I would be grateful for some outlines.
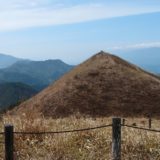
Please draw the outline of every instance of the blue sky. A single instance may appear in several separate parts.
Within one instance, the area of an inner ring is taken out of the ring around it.
[[[19,57],[37,60],[46,59],[61,59],[70,64],[77,64],[99,51],[102,50],[113,52],[120,49],[128,49],[152,47],[160,47],[160,0],[136,0],[132,1],[126,0],[70,0],[16,0],[8,1],[0,0],[0,53],[7,53]]]

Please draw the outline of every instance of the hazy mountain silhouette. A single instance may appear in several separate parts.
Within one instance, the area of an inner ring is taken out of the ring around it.
[[[128,61],[129,61],[143,68],[144,69],[157,74],[158,73],[160,73],[160,48],[158,47],[153,47],[151,48],[147,48],[133,49],[119,50],[115,51],[117,55],[118,55],[127,60]]]
[[[16,62],[20,60],[20,59],[9,55],[1,54],[0,52],[0,68],[4,68],[8,67]]]
[[[1,81],[12,82],[21,82],[30,85],[36,89],[39,90],[43,89],[51,83],[58,79],[67,72],[71,70],[74,66],[69,65],[65,63],[60,60],[55,60],[37,61],[32,61],[26,60],[24,61],[19,61],[10,66],[10,67],[3,69],[0,70],[0,83]]]

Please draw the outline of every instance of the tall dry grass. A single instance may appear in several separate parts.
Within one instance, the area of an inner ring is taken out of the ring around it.
[[[42,135],[36,136],[32,135],[28,136],[20,135],[15,135],[14,143],[15,145],[15,159],[18,160],[76,160],[107,160],[111,159],[111,126],[110,128],[106,128],[89,131],[74,133],[69,133],[56,135]],[[13,116],[5,115],[2,119],[0,125],[0,130],[3,131],[4,124],[10,123],[14,125],[15,131],[34,132],[43,131],[54,131],[74,129],[92,127],[111,123],[111,118],[100,118],[94,119],[92,118],[72,117],[61,119],[47,119],[35,114],[30,113],[30,114],[18,116]],[[129,128],[122,128],[122,160],[160,160],[160,133],[155,133],[144,131],[137,130]],[[131,125],[136,123],[138,126],[148,127],[148,121],[145,119],[133,119],[131,118],[126,121],[127,124]],[[154,120],[152,127],[157,129],[160,128],[160,120]],[[0,144],[0,159],[4,159],[4,146]],[[0,141],[4,141],[3,136],[1,136]]]

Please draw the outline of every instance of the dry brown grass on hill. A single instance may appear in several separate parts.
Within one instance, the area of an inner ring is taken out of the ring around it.
[[[97,116],[109,116],[113,115],[124,116],[160,116],[160,79],[154,75],[150,74],[135,66],[115,56],[102,52],[100,52],[83,63],[78,66],[59,80],[36,96],[22,104],[14,110],[14,114],[15,113],[19,114],[34,110],[36,112],[42,113],[45,116],[60,117],[64,117],[78,113],[84,115]]]
[[[16,160],[80,160],[111,160],[111,128],[104,128],[91,131],[82,132],[76,133],[70,133],[58,135],[26,136],[15,135],[15,156]],[[96,118],[98,119],[78,117],[80,118],[73,117],[75,116],[62,119],[46,119],[38,116],[34,113],[31,114],[13,117],[7,115],[3,117],[2,121],[0,123],[0,131],[3,131],[3,125],[7,123],[15,124],[15,131],[33,132],[44,131],[52,131],[74,129],[92,127],[111,123],[111,118]],[[132,129],[128,128],[122,128],[122,160],[160,160],[160,134]],[[125,122],[131,126],[135,122],[138,126],[147,127],[149,122],[145,119],[134,119],[130,118]],[[153,120],[153,125],[152,127],[156,129],[160,128],[160,120]],[[0,144],[0,159],[4,160],[4,148],[2,144]],[[0,141],[4,141],[1,136]]]

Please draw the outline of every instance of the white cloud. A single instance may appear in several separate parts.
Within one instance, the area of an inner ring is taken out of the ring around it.
[[[26,0],[12,0],[12,2],[4,1],[0,0],[0,31],[16,30],[18,29],[32,27],[47,26],[65,24],[75,23],[88,21],[109,18],[139,14],[147,13],[156,12],[160,11],[160,7],[158,6],[154,6],[148,7],[140,6],[132,7],[134,6],[128,4],[124,5],[119,5],[103,3],[90,3],[82,4],[71,6],[66,6],[55,1],[55,3],[49,1],[51,0],[34,0],[30,1]]]
[[[148,48],[156,47],[160,47],[160,42],[150,42],[146,43],[142,43],[129,45],[122,46],[124,45],[120,46],[117,46],[109,48],[111,50],[120,50],[133,49]]]

